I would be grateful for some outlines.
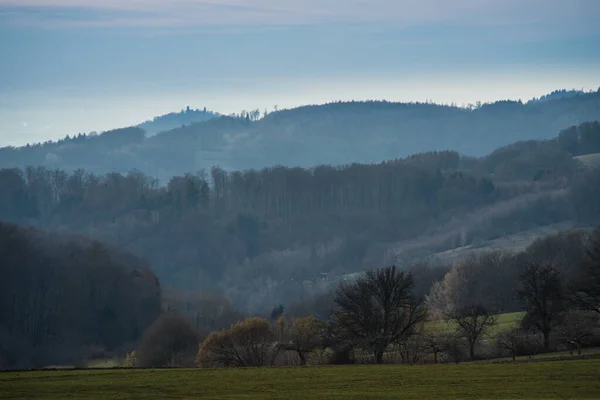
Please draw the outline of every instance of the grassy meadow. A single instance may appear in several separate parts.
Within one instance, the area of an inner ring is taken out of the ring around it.
[[[496,336],[500,333],[511,329],[517,327],[524,315],[524,312],[515,312],[511,313],[499,314],[495,316],[496,320],[496,324],[487,332],[487,338],[492,338]],[[454,332],[456,328],[455,323],[438,320],[430,322],[427,328],[433,331],[444,332]]]
[[[149,370],[133,369],[10,372],[0,373],[0,399],[145,399],[387,399],[484,399],[488,398],[535,399],[569,398],[576,399],[600,399],[600,360],[579,360],[575,361],[543,362],[516,364],[477,364],[408,366],[382,365],[237,369],[173,369]]]

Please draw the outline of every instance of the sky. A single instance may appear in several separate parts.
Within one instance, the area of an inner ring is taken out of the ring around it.
[[[393,101],[427,101],[462,104],[508,99],[530,99],[560,88],[594,90],[600,87],[600,29],[600,0],[587,0],[170,0],[0,0],[0,146],[38,142],[83,132],[100,131],[137,124],[144,120],[187,107],[206,108],[227,114],[255,108],[272,110],[339,100],[387,99]]]

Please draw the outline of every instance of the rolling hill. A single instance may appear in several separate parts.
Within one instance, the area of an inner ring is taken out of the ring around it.
[[[159,133],[177,128],[186,125],[206,121],[219,116],[219,114],[206,110],[206,106],[203,110],[196,109],[192,109],[188,106],[187,108],[182,110],[178,113],[171,113],[156,117],[151,120],[146,121],[136,126],[145,131],[149,137]]]
[[[546,139],[556,136],[561,129],[587,121],[600,120],[600,91],[550,99],[540,102],[501,101],[476,108],[467,108],[421,103],[394,103],[382,101],[344,102],[302,107],[272,113],[259,120],[235,117],[217,117],[204,111],[192,110],[161,117],[137,127],[108,132],[96,137],[82,136],[56,142],[0,149],[0,167],[25,167],[29,165],[39,165],[71,171],[80,168],[96,173],[140,171],[167,181],[171,176],[218,166],[228,171],[261,168],[274,165],[309,167],[323,164],[340,165],[356,162],[375,163],[420,152],[452,149],[469,156],[482,156],[497,148],[517,141]],[[154,134],[174,125],[178,127],[149,136],[142,133],[143,128]],[[201,122],[192,123],[196,117],[211,119]]]
[[[585,168],[586,153],[600,153],[600,123],[591,119],[600,117],[600,93],[588,93],[534,103],[500,102],[470,109],[427,104],[401,104],[381,102],[339,103],[280,111],[260,119],[220,117],[149,136],[142,128],[134,127],[110,131],[98,136],[80,136],[52,143],[0,150],[0,220],[62,232],[76,233],[120,247],[149,260],[162,283],[176,289],[218,291],[246,310],[264,310],[278,303],[292,304],[316,293],[310,283],[323,274],[337,278],[375,266],[395,264],[405,266],[427,259],[446,264],[461,256],[484,249],[523,249],[536,238],[558,230],[600,222],[600,170]],[[315,168],[274,166],[327,164]],[[482,157],[477,156],[500,142],[500,146]],[[459,150],[418,152],[426,148]],[[198,168],[222,167],[196,173]],[[569,125],[580,119],[591,122]],[[398,155],[417,152],[402,159]]]

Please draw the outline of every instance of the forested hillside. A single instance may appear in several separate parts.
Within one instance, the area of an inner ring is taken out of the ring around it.
[[[110,246],[81,237],[61,235],[0,222],[0,352],[0,369],[40,367],[53,363],[76,364],[91,356],[90,351],[97,347],[105,351],[121,350],[136,343],[140,336],[159,314],[161,309],[160,285],[156,277],[147,264],[136,257]]]
[[[501,146],[522,140],[550,139],[565,127],[600,119],[600,92],[549,96],[542,101],[522,102],[504,101],[465,108],[422,103],[394,103],[382,101],[341,102],[274,112],[259,119],[260,112],[244,113],[236,117],[216,117],[203,122],[188,124],[197,116],[203,119],[210,113],[193,110],[168,115],[137,127],[115,130],[97,136],[79,135],[56,142],[29,145],[25,147],[0,149],[0,167],[24,168],[31,165],[70,171],[80,168],[98,174],[113,172],[127,173],[135,168],[166,183],[172,176],[218,166],[228,171],[264,168],[275,165],[307,168],[322,164],[341,165],[355,162],[376,163],[416,153],[452,149],[469,156],[482,156]],[[154,135],[148,135],[174,126],[178,128]]]
[[[149,260],[162,283],[181,289],[221,292],[246,310],[265,310],[280,302],[290,304],[320,292],[327,283],[319,279],[327,274],[333,278],[374,266],[396,263],[402,265],[430,257],[434,253],[467,245],[478,245],[488,240],[560,222],[570,225],[600,223],[600,170],[585,168],[566,148],[597,150],[600,136],[600,124],[594,122],[563,130],[556,140],[519,142],[499,149],[483,158],[466,157],[452,151],[423,153],[382,163],[316,167],[310,169],[278,167],[230,173],[219,168],[174,177],[164,186],[156,179],[140,172],[96,174],[81,170],[70,172],[40,166],[0,170],[0,220],[33,225],[59,231],[73,232],[120,246]]]
[[[188,106],[186,109],[182,110],[178,113],[171,113],[156,117],[143,123],[138,125],[138,127],[144,130],[147,134],[151,136],[161,132],[171,130],[182,126],[205,121],[219,116],[219,114],[206,110],[206,106],[203,110],[196,109],[192,109]]]

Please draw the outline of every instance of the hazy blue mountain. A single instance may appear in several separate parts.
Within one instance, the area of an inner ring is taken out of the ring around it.
[[[600,152],[600,122],[594,120],[560,130],[559,135],[547,140],[524,140],[500,147],[483,157],[467,157],[455,151],[428,152],[372,164],[324,165],[314,168],[269,167],[259,170],[231,171],[215,168],[200,174],[191,169],[158,183],[154,178],[199,162],[211,163],[221,157],[240,163],[270,163],[289,155],[290,163],[299,162],[313,149],[321,149],[313,158],[337,154],[336,164],[344,157],[343,150],[352,149],[347,158],[356,156],[357,143],[370,144],[360,136],[340,150],[335,147],[325,148],[306,122],[304,142],[297,139],[297,148],[307,143],[297,154],[294,144],[273,142],[256,154],[252,153],[253,138],[275,134],[265,129],[301,115],[299,110],[275,114],[258,123],[238,118],[219,118],[147,138],[142,128],[127,128],[89,137],[80,136],[57,143],[10,150],[9,155],[40,151],[40,157],[50,150],[57,157],[46,164],[67,159],[72,167],[91,166],[85,170],[67,171],[54,167],[0,168],[0,221],[78,234],[120,247],[149,261],[160,281],[169,287],[188,290],[221,290],[239,306],[252,312],[302,300],[320,290],[309,282],[325,272],[334,277],[360,271],[371,265],[406,265],[441,252],[439,259],[450,263],[453,256],[446,251],[456,249],[461,252],[481,249],[484,243],[520,233],[533,240],[538,232],[600,223],[600,169],[578,155]],[[93,173],[108,168],[107,163],[145,168],[159,173]],[[509,103],[480,108],[477,113],[512,113],[523,105]],[[303,110],[323,126],[325,118],[315,114],[336,115],[323,106]],[[329,135],[343,145],[344,133],[338,130]],[[191,148],[195,140],[205,151],[197,154]],[[199,159],[212,151],[213,161]],[[341,104],[340,107],[367,107],[363,105]],[[384,104],[374,104],[379,114]],[[201,129],[199,142],[194,129]]]
[[[191,110],[156,118],[153,127],[171,121],[179,127],[150,136],[143,134],[148,125],[106,132],[97,136],[82,135],[56,142],[0,149],[0,167],[23,167],[37,165],[68,170],[80,168],[97,173],[130,171],[136,169],[164,180],[178,174],[219,166],[226,170],[241,170],[278,165],[309,167],[322,164],[336,165],[357,162],[379,162],[421,152],[451,149],[468,156],[483,156],[497,148],[517,141],[546,139],[556,136],[562,129],[588,121],[600,120],[600,92],[559,97],[551,101],[526,102],[502,101],[470,108],[424,103],[397,103],[381,101],[345,102],[306,106],[271,113],[262,118],[218,116],[199,123],[183,124],[194,116],[204,115],[204,111]]]

